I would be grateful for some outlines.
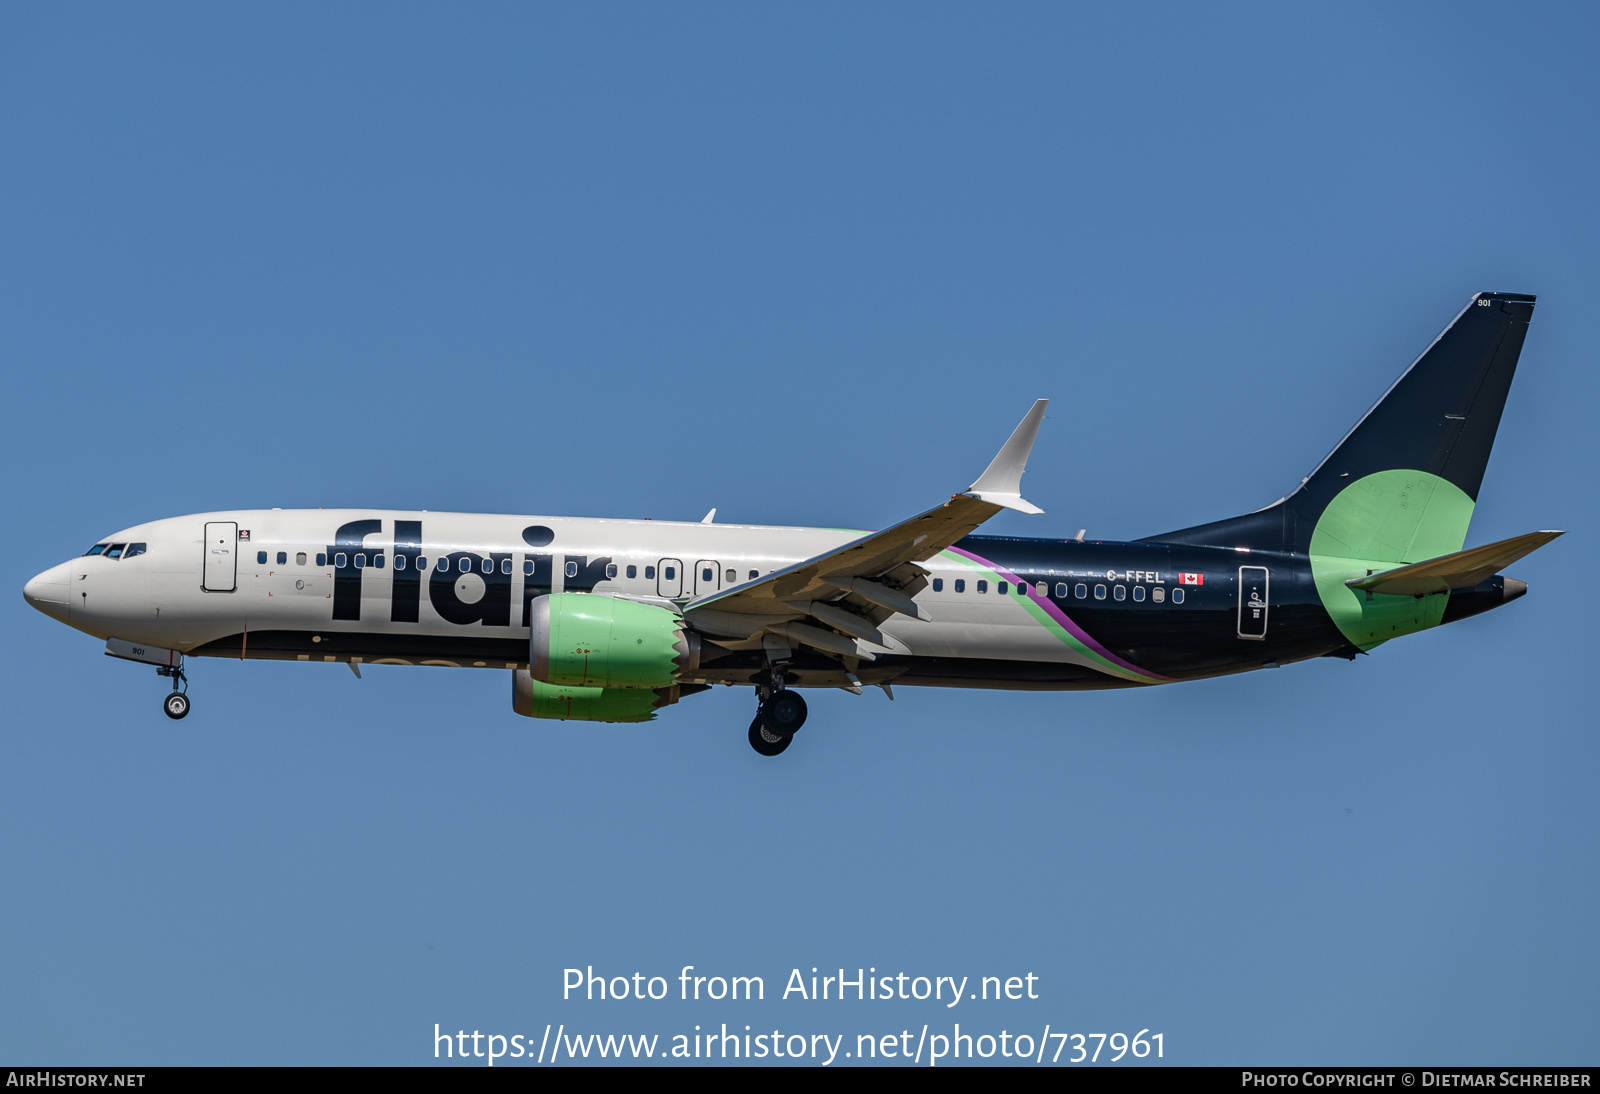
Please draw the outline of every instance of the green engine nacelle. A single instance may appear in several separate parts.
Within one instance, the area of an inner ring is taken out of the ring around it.
[[[527,670],[516,670],[513,675],[513,707],[517,714],[535,718],[608,722],[643,722],[653,719],[657,709],[678,702],[680,689],[675,686],[651,690],[642,688],[606,689],[595,687],[571,687],[547,684],[534,679]]]
[[[555,686],[612,689],[657,689],[674,685],[680,676],[699,667],[699,637],[688,631],[680,614],[666,608],[596,594],[562,593],[538,597],[531,603],[530,668],[532,680]]]

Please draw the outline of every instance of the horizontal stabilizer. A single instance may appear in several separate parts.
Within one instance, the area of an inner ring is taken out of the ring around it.
[[[1563,531],[1537,531],[1498,542],[1359,578],[1348,579],[1345,584],[1353,588],[1381,594],[1420,596],[1473,586],[1560,536]]]

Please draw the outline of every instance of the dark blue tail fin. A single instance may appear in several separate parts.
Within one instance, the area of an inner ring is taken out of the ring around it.
[[[1151,542],[1197,544],[1307,553],[1320,518],[1334,498],[1352,484],[1382,472],[1411,471],[1451,484],[1475,503],[1536,300],[1532,295],[1479,292],[1306,479],[1284,499],[1255,513],[1150,537]],[[1381,503],[1405,508],[1407,501],[1402,497]],[[1373,521],[1383,517],[1374,509]]]

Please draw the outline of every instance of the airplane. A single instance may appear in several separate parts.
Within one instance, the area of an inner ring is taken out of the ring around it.
[[[1523,596],[1527,584],[1498,572],[1563,533],[1544,530],[1465,550],[1466,534],[1536,299],[1533,295],[1479,292],[1310,474],[1277,502],[1241,516],[1131,541],[980,536],[976,529],[1003,509],[1042,513],[1021,496],[1021,478],[1048,402],[1038,399],[985,470],[966,490],[882,531],[720,524],[642,520],[368,510],[234,510],[163,519],[121,530],[25,583],[25,601],[50,617],[104,641],[107,656],[151,665],[172,683],[162,707],[173,720],[189,714],[187,658],[214,657],[346,663],[359,678],[362,664],[492,668],[509,672],[515,713],[536,718],[636,724],[713,685],[753,687],[757,707],[746,738],[761,756],[784,753],[808,717],[801,690],[915,686],[1039,690],[1141,687],[1249,671],[1319,657],[1355,658],[1395,638],[1475,615]]]

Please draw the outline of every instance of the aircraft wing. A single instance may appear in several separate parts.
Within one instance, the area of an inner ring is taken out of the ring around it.
[[[840,655],[872,659],[873,651],[860,643],[887,649],[877,625],[897,612],[927,621],[931,616],[911,599],[926,585],[927,571],[918,565],[970,533],[1004,507],[1027,513],[1043,512],[1020,496],[1020,480],[1049,400],[1037,400],[984,473],[967,490],[914,517],[758,579],[690,601],[682,610],[689,623],[724,644],[741,648],[740,639],[758,645],[764,631]]]
[[[1507,566],[1562,535],[1563,531],[1537,531],[1479,547],[1346,581],[1349,587],[1382,594],[1422,596],[1475,585]]]

